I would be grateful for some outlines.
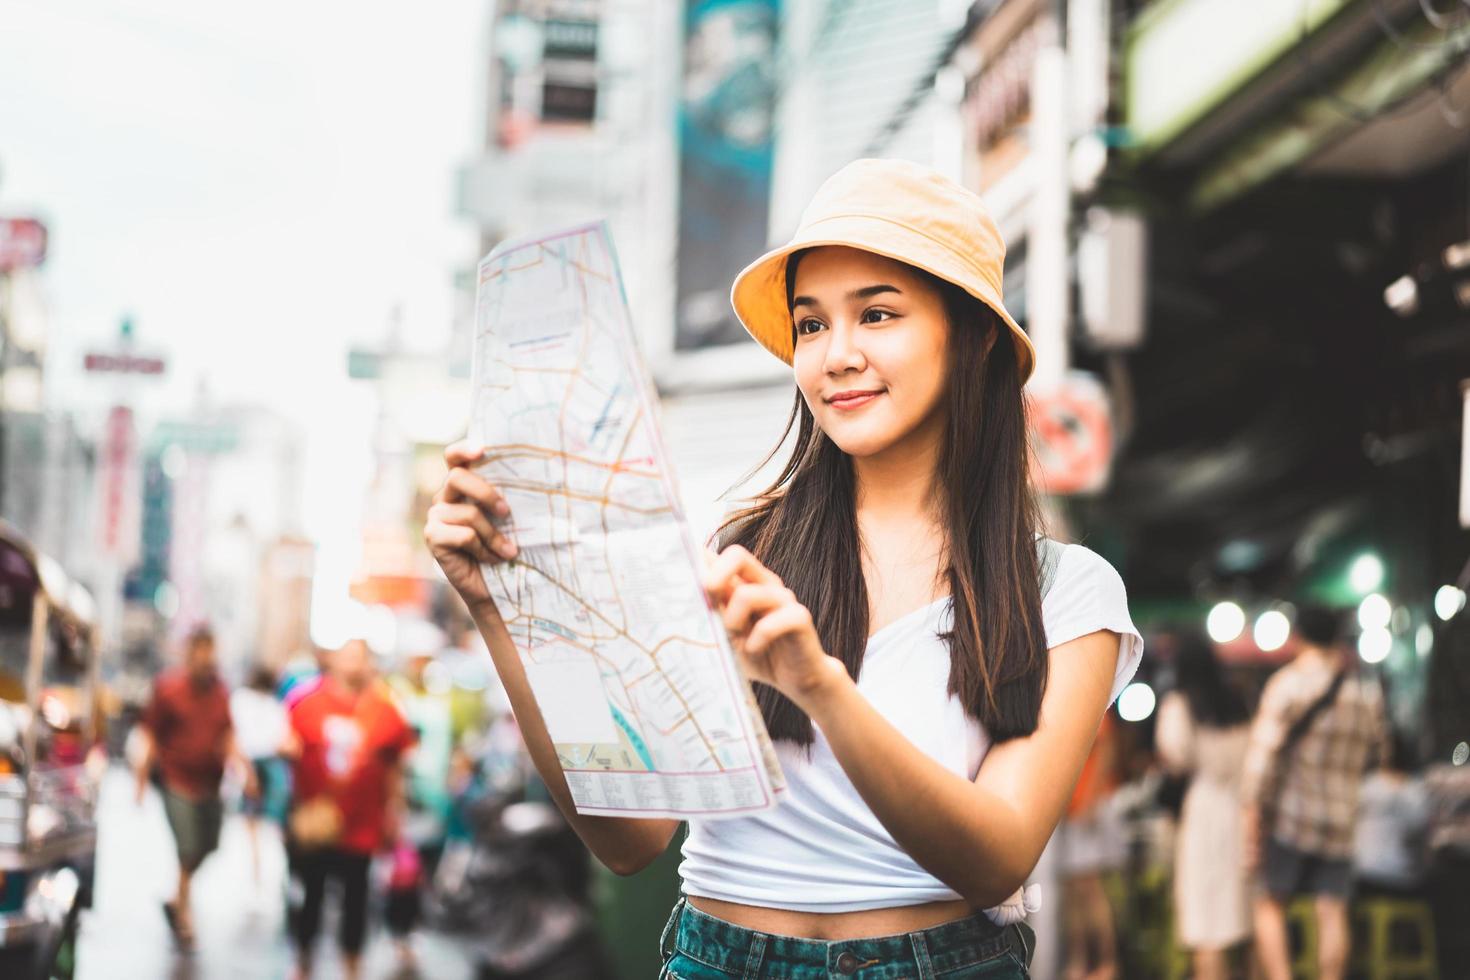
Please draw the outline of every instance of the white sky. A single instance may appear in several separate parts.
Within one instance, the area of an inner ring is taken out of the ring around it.
[[[436,347],[448,335],[453,272],[474,264],[476,239],[469,223],[453,214],[455,169],[473,156],[481,139],[482,71],[487,0],[444,0],[414,5],[366,0],[265,0],[224,6],[190,0],[6,0],[0,11],[0,215],[36,214],[50,225],[51,249],[44,280],[50,317],[47,394],[53,404],[98,406],[98,386],[78,370],[82,350],[109,341],[125,311],[134,315],[140,345],[165,351],[171,376],[144,396],[146,408],[175,415],[186,411],[202,383],[213,400],[263,403],[298,421],[308,435],[306,528],[320,543],[319,589],[346,589],[368,473],[371,398],[345,378],[345,351],[351,342],[379,340],[395,304],[404,308],[405,339],[414,347]]]

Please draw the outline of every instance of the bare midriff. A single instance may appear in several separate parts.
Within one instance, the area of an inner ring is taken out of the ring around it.
[[[913,932],[967,917],[975,912],[966,902],[957,900],[888,908],[834,913],[805,912],[740,904],[705,897],[689,896],[688,903],[702,912],[744,928],[763,933],[826,941],[843,941]]]

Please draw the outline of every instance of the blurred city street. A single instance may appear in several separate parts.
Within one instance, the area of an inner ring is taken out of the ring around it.
[[[929,949],[1031,980],[1470,980],[1470,0],[435,0],[262,0],[226,8],[190,0],[0,1],[0,980],[460,980],[650,980],[654,975],[798,973],[908,975]]]
[[[160,907],[170,897],[177,864],[157,793],[149,793],[141,807],[135,804],[132,781],[124,770],[114,768],[102,782],[98,810],[97,890],[95,907],[82,918],[77,976],[84,980],[271,980],[286,976],[292,959],[284,931],[286,864],[278,833],[270,826],[263,830],[259,878],[253,872],[250,847],[243,818],[227,818],[219,849],[199,872],[196,896],[198,948],[190,953],[179,953],[169,933]],[[364,969],[367,978],[414,977],[454,980],[473,977],[472,957],[451,939],[428,932],[417,937],[418,972],[400,971],[391,944],[378,926],[365,952]],[[324,943],[317,976],[334,980],[342,975],[328,943]]]

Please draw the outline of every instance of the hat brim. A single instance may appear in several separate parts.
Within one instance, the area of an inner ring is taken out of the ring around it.
[[[787,302],[786,271],[789,257],[796,252],[821,246],[845,246],[876,254],[924,271],[960,287],[989,308],[1007,325],[1014,339],[1020,375],[1023,382],[1033,373],[1036,357],[1035,348],[1026,334],[1006,309],[1002,301],[971,270],[960,268],[941,268],[942,262],[920,260],[915,253],[935,252],[933,243],[925,239],[911,249],[902,247],[905,234],[918,234],[896,225],[873,229],[871,219],[849,216],[842,219],[829,219],[821,223],[820,236],[793,242],[770,251],[743,269],[732,284],[731,302],[745,330],[766,349],[789,365],[794,358],[792,321]]]

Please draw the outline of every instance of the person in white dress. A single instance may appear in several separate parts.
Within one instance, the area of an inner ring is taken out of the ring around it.
[[[1161,760],[1169,771],[1189,777],[1177,836],[1174,887],[1176,930],[1179,942],[1193,952],[1195,980],[1223,980],[1226,976],[1226,950],[1250,938],[1250,915],[1241,820],[1240,779],[1248,742],[1249,713],[1242,697],[1227,682],[1208,644],[1202,638],[1188,637],[1180,645],[1177,658],[1178,686],[1161,700],[1155,739]]]
[[[244,809],[251,849],[253,878],[258,883],[260,879],[259,823],[273,798],[272,791],[281,771],[274,764],[286,735],[287,723],[285,708],[274,695],[275,673],[264,664],[257,664],[252,669],[246,685],[236,689],[230,697],[230,711],[240,751],[251,764],[259,790],[254,799],[246,799]]]

